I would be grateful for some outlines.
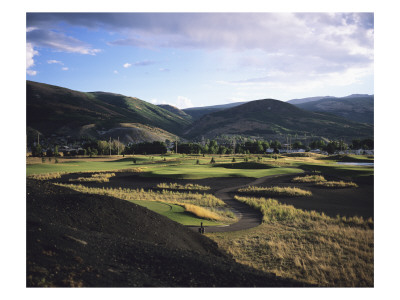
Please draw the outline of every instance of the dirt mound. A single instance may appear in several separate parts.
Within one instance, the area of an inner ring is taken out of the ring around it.
[[[280,278],[272,274],[263,273],[237,263],[225,254],[220,252],[214,242],[203,236],[146,209],[126,201],[104,196],[81,194],[40,181],[27,180],[27,286],[71,286],[112,287],[123,286],[127,287],[140,286],[222,286],[226,287],[247,286],[303,286],[302,283]]]

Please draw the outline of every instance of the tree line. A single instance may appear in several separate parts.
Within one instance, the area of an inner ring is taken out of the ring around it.
[[[240,143],[220,144],[215,140],[200,143],[191,142],[183,143],[168,143],[172,152],[176,151],[176,145],[178,153],[187,154],[261,154],[265,153],[267,149],[273,149],[275,153],[279,153],[280,150],[289,148],[289,145],[283,145],[279,140],[271,141],[247,141]],[[118,140],[104,141],[106,140],[88,140],[83,143],[80,150],[63,151],[64,156],[73,156],[77,155],[88,156],[105,155],[146,154],[164,154],[168,152],[168,148],[167,143],[159,141],[138,143],[125,145]],[[306,152],[312,149],[319,149],[330,154],[340,150],[354,150],[358,149],[369,150],[374,149],[374,141],[371,139],[356,139],[348,144],[341,140],[335,140],[327,142],[321,139],[311,141],[308,145],[304,145],[301,141],[296,141],[290,145],[290,150],[304,149]],[[60,151],[57,145],[53,149],[49,149],[44,154],[40,145],[37,145],[32,148],[32,156],[58,156]]]

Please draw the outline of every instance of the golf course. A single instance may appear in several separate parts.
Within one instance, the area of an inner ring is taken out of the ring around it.
[[[373,157],[362,157],[371,164],[362,166],[338,163],[350,159],[356,162],[361,157],[331,157],[320,155],[299,156],[271,155],[171,155],[136,155],[132,156],[61,158],[49,160],[27,158],[27,181],[49,185],[84,197],[109,197],[140,206],[185,227],[197,236],[200,225],[205,229],[204,237],[212,240],[222,252],[241,265],[249,267],[264,274],[272,274],[307,285],[328,286],[373,286]],[[157,234],[158,228],[147,228]],[[38,284],[32,279],[31,285]]]

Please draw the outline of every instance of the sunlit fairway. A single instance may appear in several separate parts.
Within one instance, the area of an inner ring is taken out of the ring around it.
[[[252,169],[254,168],[245,169],[241,164],[239,169],[235,169],[231,161],[232,157],[216,157],[217,165],[210,163],[211,157],[196,157],[173,155],[175,156],[138,156],[108,161],[92,161],[88,159],[65,161],[58,163],[40,163],[27,165],[27,175],[61,172],[72,173],[78,172],[101,171],[112,171],[130,169],[137,167],[143,168],[142,176],[152,176],[172,178],[197,179],[220,177],[248,177],[257,178],[270,175],[291,174],[304,172],[298,168],[280,167],[264,169]],[[224,164],[229,164],[229,167],[223,167]],[[135,159],[135,164],[132,159]]]
[[[156,155],[135,155],[134,157],[130,157],[110,159],[103,160],[86,158],[76,159],[59,159],[59,163],[55,163],[53,158],[51,163],[47,161],[44,163],[32,163],[28,164],[26,169],[27,175],[51,173],[57,172],[66,173],[97,171],[113,171],[136,168],[138,167],[143,168],[142,176],[190,179],[197,179],[221,177],[246,177],[257,178],[272,175],[279,175],[301,173],[304,171],[318,171],[338,176],[345,176],[352,177],[373,175],[374,167],[343,165],[338,165],[334,159],[328,160],[323,157],[280,157],[276,160],[269,157],[263,157],[259,163],[257,160],[258,156],[250,157],[249,163],[244,163],[245,156],[235,156],[236,162],[232,162],[233,156],[213,156],[215,160],[215,164],[210,163],[212,156],[205,157],[193,155],[168,155],[164,156]]]
[[[201,222],[202,222],[204,226],[210,226],[223,225],[224,223],[199,218],[185,211],[185,208],[179,205],[165,203],[153,201],[134,200],[130,200],[130,202],[134,203],[141,206],[145,207],[174,221],[181,224],[189,226],[200,226]]]

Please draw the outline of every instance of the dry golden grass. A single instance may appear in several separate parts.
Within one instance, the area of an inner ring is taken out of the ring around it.
[[[323,182],[327,180],[321,175],[308,175],[306,176],[301,176],[295,177],[291,180],[294,182],[308,183],[313,182]]]
[[[179,192],[165,190],[159,191],[154,191],[150,190],[146,191],[142,189],[102,188],[88,187],[83,185],[71,184],[65,184],[57,183],[56,185],[70,188],[79,192],[86,193],[104,195],[110,196],[124,200],[130,201],[134,200],[145,201],[155,201],[169,203],[179,205],[185,207],[185,209],[190,209],[190,212],[202,218],[205,218],[213,220],[233,221],[236,217],[229,209],[221,209],[227,205],[221,200],[212,195],[187,192],[183,193]]]
[[[353,182],[335,181],[327,181],[323,182],[316,182],[315,185],[320,186],[332,188],[339,188],[354,187],[358,187],[358,185],[357,184]]]
[[[44,180],[57,179],[62,177],[60,176],[64,174],[67,172],[54,172],[54,173],[36,174],[34,174],[27,177],[30,178],[40,180]]]
[[[225,219],[224,217],[203,207],[198,206],[191,204],[183,204],[184,207],[186,211],[190,212],[197,216],[201,218],[212,220],[221,221]]]
[[[261,196],[289,196],[293,197],[300,196],[312,196],[312,195],[311,191],[303,190],[299,188],[293,187],[264,187],[250,186],[248,187],[239,189],[238,192],[241,194],[245,194]]]
[[[70,182],[109,182],[109,180],[110,178],[115,176],[115,173],[96,173],[89,177],[80,177],[76,179],[69,179]]]
[[[208,190],[211,188],[208,186],[204,186],[190,183],[183,185],[176,183],[159,183],[157,186],[157,188],[167,189],[182,190],[200,190],[200,191],[204,190]]]
[[[280,276],[322,286],[356,286],[361,287],[374,285],[374,231],[370,228],[373,224],[372,219],[366,220],[359,218],[334,218],[315,212],[309,212],[297,209],[292,206],[284,205],[275,200],[238,197],[238,199],[261,210],[265,217],[262,225],[249,230],[237,232],[206,234],[216,241],[221,248],[232,254],[236,261],[267,272],[272,272]]]

